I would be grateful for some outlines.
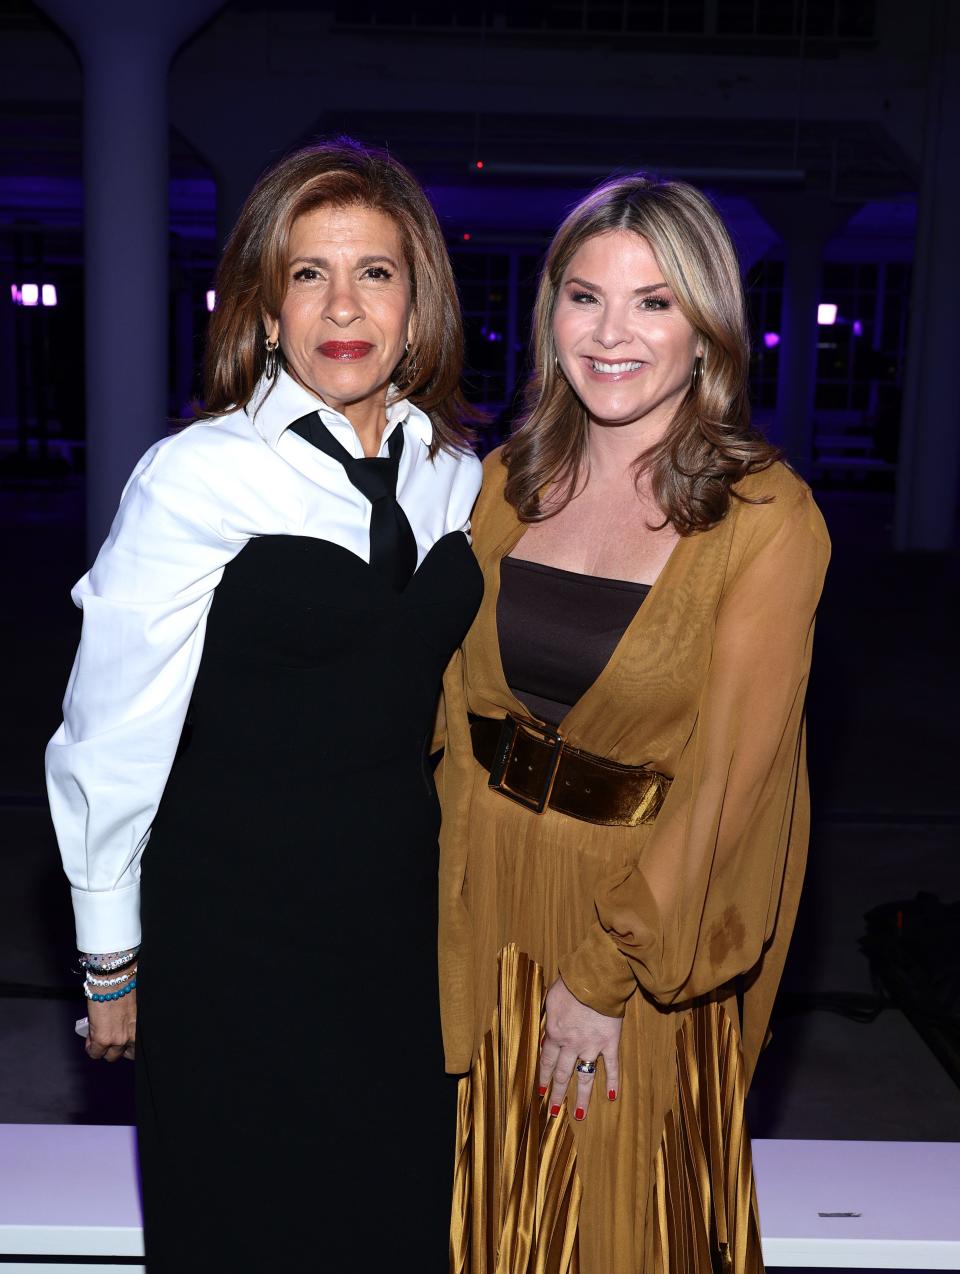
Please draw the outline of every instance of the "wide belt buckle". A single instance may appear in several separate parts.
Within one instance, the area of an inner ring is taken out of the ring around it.
[[[565,741],[556,730],[542,724],[523,721],[509,715],[504,719],[490,771],[489,786],[517,803],[538,814],[544,811],[550,799]],[[518,757],[518,749],[522,750],[525,737],[550,749],[549,753],[531,751],[529,760]],[[545,761],[541,774],[541,766],[535,763]]]

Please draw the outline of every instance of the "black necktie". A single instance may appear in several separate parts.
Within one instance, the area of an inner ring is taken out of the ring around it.
[[[290,428],[343,466],[348,479],[371,503],[370,544],[370,566],[401,591],[416,570],[418,553],[415,539],[408,520],[396,498],[397,475],[404,444],[403,426],[398,424],[388,440],[388,457],[354,458],[337,440],[322,421],[317,411],[294,421]]]

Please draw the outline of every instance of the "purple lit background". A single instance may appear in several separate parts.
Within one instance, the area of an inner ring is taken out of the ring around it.
[[[744,172],[713,177],[707,167],[696,180],[708,190],[727,220],[742,260],[754,331],[751,386],[756,418],[806,477],[832,488],[896,492],[904,389],[910,338],[908,316],[917,221],[917,194],[904,176],[900,192],[844,206],[829,234],[818,239],[820,282],[802,382],[810,405],[797,426],[795,403],[799,373],[783,366],[785,325],[784,297],[789,297],[791,201],[781,193],[773,202],[763,188],[765,169],[754,184]],[[82,343],[58,336],[83,310],[82,262],[83,183],[79,175],[0,174],[0,202],[11,302],[0,310],[4,374],[0,379],[0,460],[12,473],[42,473],[45,465],[66,459],[72,473],[83,474],[86,456]],[[590,184],[625,164],[591,168],[575,183],[563,164],[482,161],[459,168],[432,153],[427,138],[406,138],[447,233],[466,313],[470,392],[498,421],[491,442],[503,434],[525,377],[529,314],[541,255],[551,230]],[[195,172],[169,179],[169,357],[165,411],[172,417],[185,415],[198,391],[197,370],[207,315],[213,307],[212,280],[218,244],[228,221],[216,179]],[[201,160],[181,143],[171,156],[171,167],[202,168]],[[329,120],[329,131],[375,126],[338,115]],[[25,363],[36,370],[25,390],[14,368]],[[117,299],[128,313],[138,300],[131,290]],[[25,314],[57,307],[71,315]],[[796,214],[800,223],[807,213],[799,191]],[[678,166],[660,163],[655,170],[671,176]],[[74,163],[79,163],[79,138],[74,138]]]
[[[219,248],[256,176],[289,147],[342,131],[390,149],[424,181],[445,229],[467,323],[469,396],[490,411],[485,448],[506,435],[521,398],[537,272],[552,231],[586,190],[612,173],[637,169],[688,180],[706,190],[725,216],[742,262],[751,326],[750,388],[755,419],[814,488],[836,548],[820,616],[809,712],[815,819],[807,889],[784,992],[873,991],[857,942],[868,907],[923,890],[960,899],[960,788],[956,781],[957,494],[960,477],[960,252],[955,224],[960,198],[960,7],[941,0],[598,0],[594,3],[395,4],[176,0],[131,9],[115,0],[11,0],[0,7],[5,70],[0,86],[0,517],[9,549],[2,656],[6,730],[0,734],[0,839],[7,889],[0,896],[0,1123],[129,1123],[130,1073],[85,1066],[71,1034],[77,1005],[62,993],[71,953],[70,915],[42,796],[41,751],[57,719],[78,628],[67,593],[103,537],[125,476],[139,454],[194,402]],[[767,1137],[960,1142],[959,1090],[900,1013],[888,1009],[869,1027],[821,1011],[792,1015],[782,1007],[750,1101],[753,1131]]]

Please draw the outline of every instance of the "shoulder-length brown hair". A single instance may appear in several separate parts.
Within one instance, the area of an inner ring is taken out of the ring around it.
[[[655,181],[638,174],[608,181],[593,191],[567,216],[550,245],[539,283],[532,334],[533,374],[527,389],[525,417],[502,452],[509,471],[504,493],[523,521],[534,522],[554,515],[572,499],[588,462],[588,420],[586,410],[556,364],[552,319],[565,271],[580,246],[590,238],[615,230],[630,230],[647,240],[679,307],[700,337],[704,353],[691,378],[691,385],[663,439],[635,458],[635,476],[648,473],[654,497],[666,520],[683,536],[707,529],[725,517],[736,481],[776,461],[779,453],[751,426],[747,393],[749,346],[744,297],[735,249],[717,212],[703,194],[685,182]],[[541,492],[552,487],[550,501],[541,503]]]
[[[418,182],[404,166],[383,151],[364,146],[348,137],[304,148],[287,156],[261,176],[247,199],[225,247],[215,278],[216,305],[209,327],[204,363],[204,416],[217,416],[248,404],[267,366],[265,315],[278,318],[287,288],[289,234],[297,218],[321,206],[360,206],[386,214],[397,225],[411,281],[415,329],[411,345],[392,375],[398,390],[431,416],[435,434],[431,454],[440,448],[461,448],[470,441],[469,423],[480,417],[464,400],[460,390],[464,345],[461,314],[451,265],[436,214]]]

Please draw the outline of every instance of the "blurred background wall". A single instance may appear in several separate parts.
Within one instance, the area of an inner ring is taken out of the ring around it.
[[[344,131],[398,155],[426,185],[446,231],[467,321],[469,395],[491,411],[490,446],[507,431],[525,377],[530,310],[543,249],[567,209],[604,176],[633,169],[689,180],[708,191],[723,212],[741,254],[753,329],[751,384],[756,417],[815,488],[837,548],[823,609],[810,712],[816,822],[809,884],[771,1058],[754,1094],[756,1128],[771,1135],[960,1137],[958,1082],[893,1006],[868,1026],[810,1005],[826,992],[873,994],[866,962],[856,946],[866,908],[924,890],[960,898],[956,701],[957,500],[960,460],[958,195],[960,6],[939,0],[595,0],[399,4],[302,0],[119,4],[111,0],[2,0],[0,15],[0,521],[8,553],[0,823],[8,882],[0,931],[0,1119],[128,1119],[127,1079],[82,1065],[69,1032],[77,1002],[66,997],[72,932],[42,793],[41,752],[56,716],[78,629],[66,592],[99,546],[132,463],[194,400],[218,251],[257,174],[291,147]]]
[[[755,344],[752,377],[756,413],[802,472],[841,487],[898,492],[894,533],[898,547],[944,549],[954,536],[960,397],[949,354],[957,334],[956,157],[959,142],[956,4],[889,0],[571,0],[567,3],[342,4],[178,1],[175,5],[7,1],[3,6],[4,77],[0,91],[0,265],[4,296],[0,334],[0,443],[7,468],[83,471],[88,450],[124,450],[123,474],[170,414],[182,414],[193,395],[217,252],[256,176],[286,150],[319,135],[346,132],[392,149],[426,182],[449,236],[467,315],[471,391],[496,413],[509,407],[523,375],[530,301],[543,245],[571,202],[610,172],[637,168],[693,180],[716,198],[738,242],[749,287]],[[118,381],[133,358],[167,364],[148,417],[105,430],[101,414],[119,415]],[[80,324],[85,292],[97,298],[95,342],[109,382],[87,387]],[[94,512],[98,539],[117,492],[110,488]],[[158,228],[169,249],[169,268],[158,272]],[[99,410],[85,421],[85,392]],[[105,242],[89,218],[110,227]],[[84,205],[89,211],[84,272]]]

